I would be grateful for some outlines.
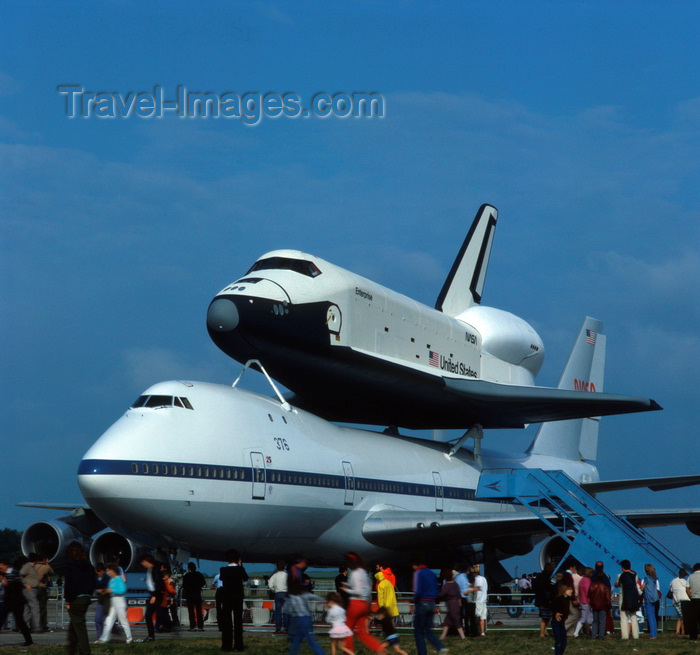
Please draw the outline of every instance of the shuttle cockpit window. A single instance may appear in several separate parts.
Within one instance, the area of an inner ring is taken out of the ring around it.
[[[141,395],[131,406],[131,408],[147,407],[149,408],[178,407],[192,410],[193,408],[188,399],[184,397],[177,397],[162,395]]]
[[[282,257],[270,257],[256,262],[245,275],[249,275],[251,272],[263,270],[289,270],[314,278],[322,273],[313,262]]]

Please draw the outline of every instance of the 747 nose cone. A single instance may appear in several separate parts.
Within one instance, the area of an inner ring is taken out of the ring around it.
[[[210,329],[219,332],[227,332],[236,328],[239,322],[239,313],[237,308],[233,301],[226,298],[217,298],[210,305],[207,312],[207,324]]]

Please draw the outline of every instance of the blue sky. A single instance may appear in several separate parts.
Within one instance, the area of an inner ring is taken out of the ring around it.
[[[266,251],[285,246],[311,252],[432,305],[477,208],[485,201],[499,207],[499,222],[483,303],[521,315],[540,332],[548,353],[538,384],[553,386],[585,314],[604,320],[608,337],[606,391],[654,397],[665,411],[603,420],[598,464],[603,478],[700,473],[697,420],[700,299],[700,88],[698,31],[700,8],[696,2],[343,2],[42,2],[9,0],[1,9],[0,113],[2,185],[0,287],[2,394],[6,401],[0,428],[4,463],[0,525],[20,529],[53,513],[13,507],[16,502],[80,500],[74,472],[83,453],[147,385],[175,377],[230,383],[241,369],[210,342],[204,324],[210,299]],[[383,118],[264,117],[254,126],[233,118],[67,117],[62,85],[127,96],[159,87],[172,99],[180,85],[197,92],[297,94],[306,105],[316,93],[375,92],[385,100]],[[612,493],[604,498],[613,507],[698,506],[698,491]],[[683,558],[697,560],[698,538],[676,528],[654,532]],[[523,448],[532,432],[487,433],[485,447]]]

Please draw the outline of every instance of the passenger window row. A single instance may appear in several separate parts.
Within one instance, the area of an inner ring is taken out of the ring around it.
[[[460,500],[475,500],[475,489],[406,483],[365,478],[347,478],[342,475],[333,475],[274,470],[258,468],[255,472],[255,481],[290,485],[342,489],[346,487],[360,491],[379,492],[413,496],[434,497],[442,497]],[[172,464],[155,462],[131,462],[131,470],[133,474],[241,481],[253,481],[252,469],[247,467],[217,467],[189,464]]]

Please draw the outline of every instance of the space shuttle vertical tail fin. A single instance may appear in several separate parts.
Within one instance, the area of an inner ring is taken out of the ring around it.
[[[472,306],[480,304],[497,220],[497,209],[490,205],[484,204],[479,209],[468,233],[456,258],[436,302],[435,308],[449,316],[456,316]]]
[[[586,316],[559,381],[558,388],[562,389],[595,392],[603,392],[606,337],[601,332],[603,326],[601,321]],[[595,461],[597,456],[597,445],[600,417],[596,417],[544,423],[541,425],[528,451],[529,454],[550,456],[579,461]]]

